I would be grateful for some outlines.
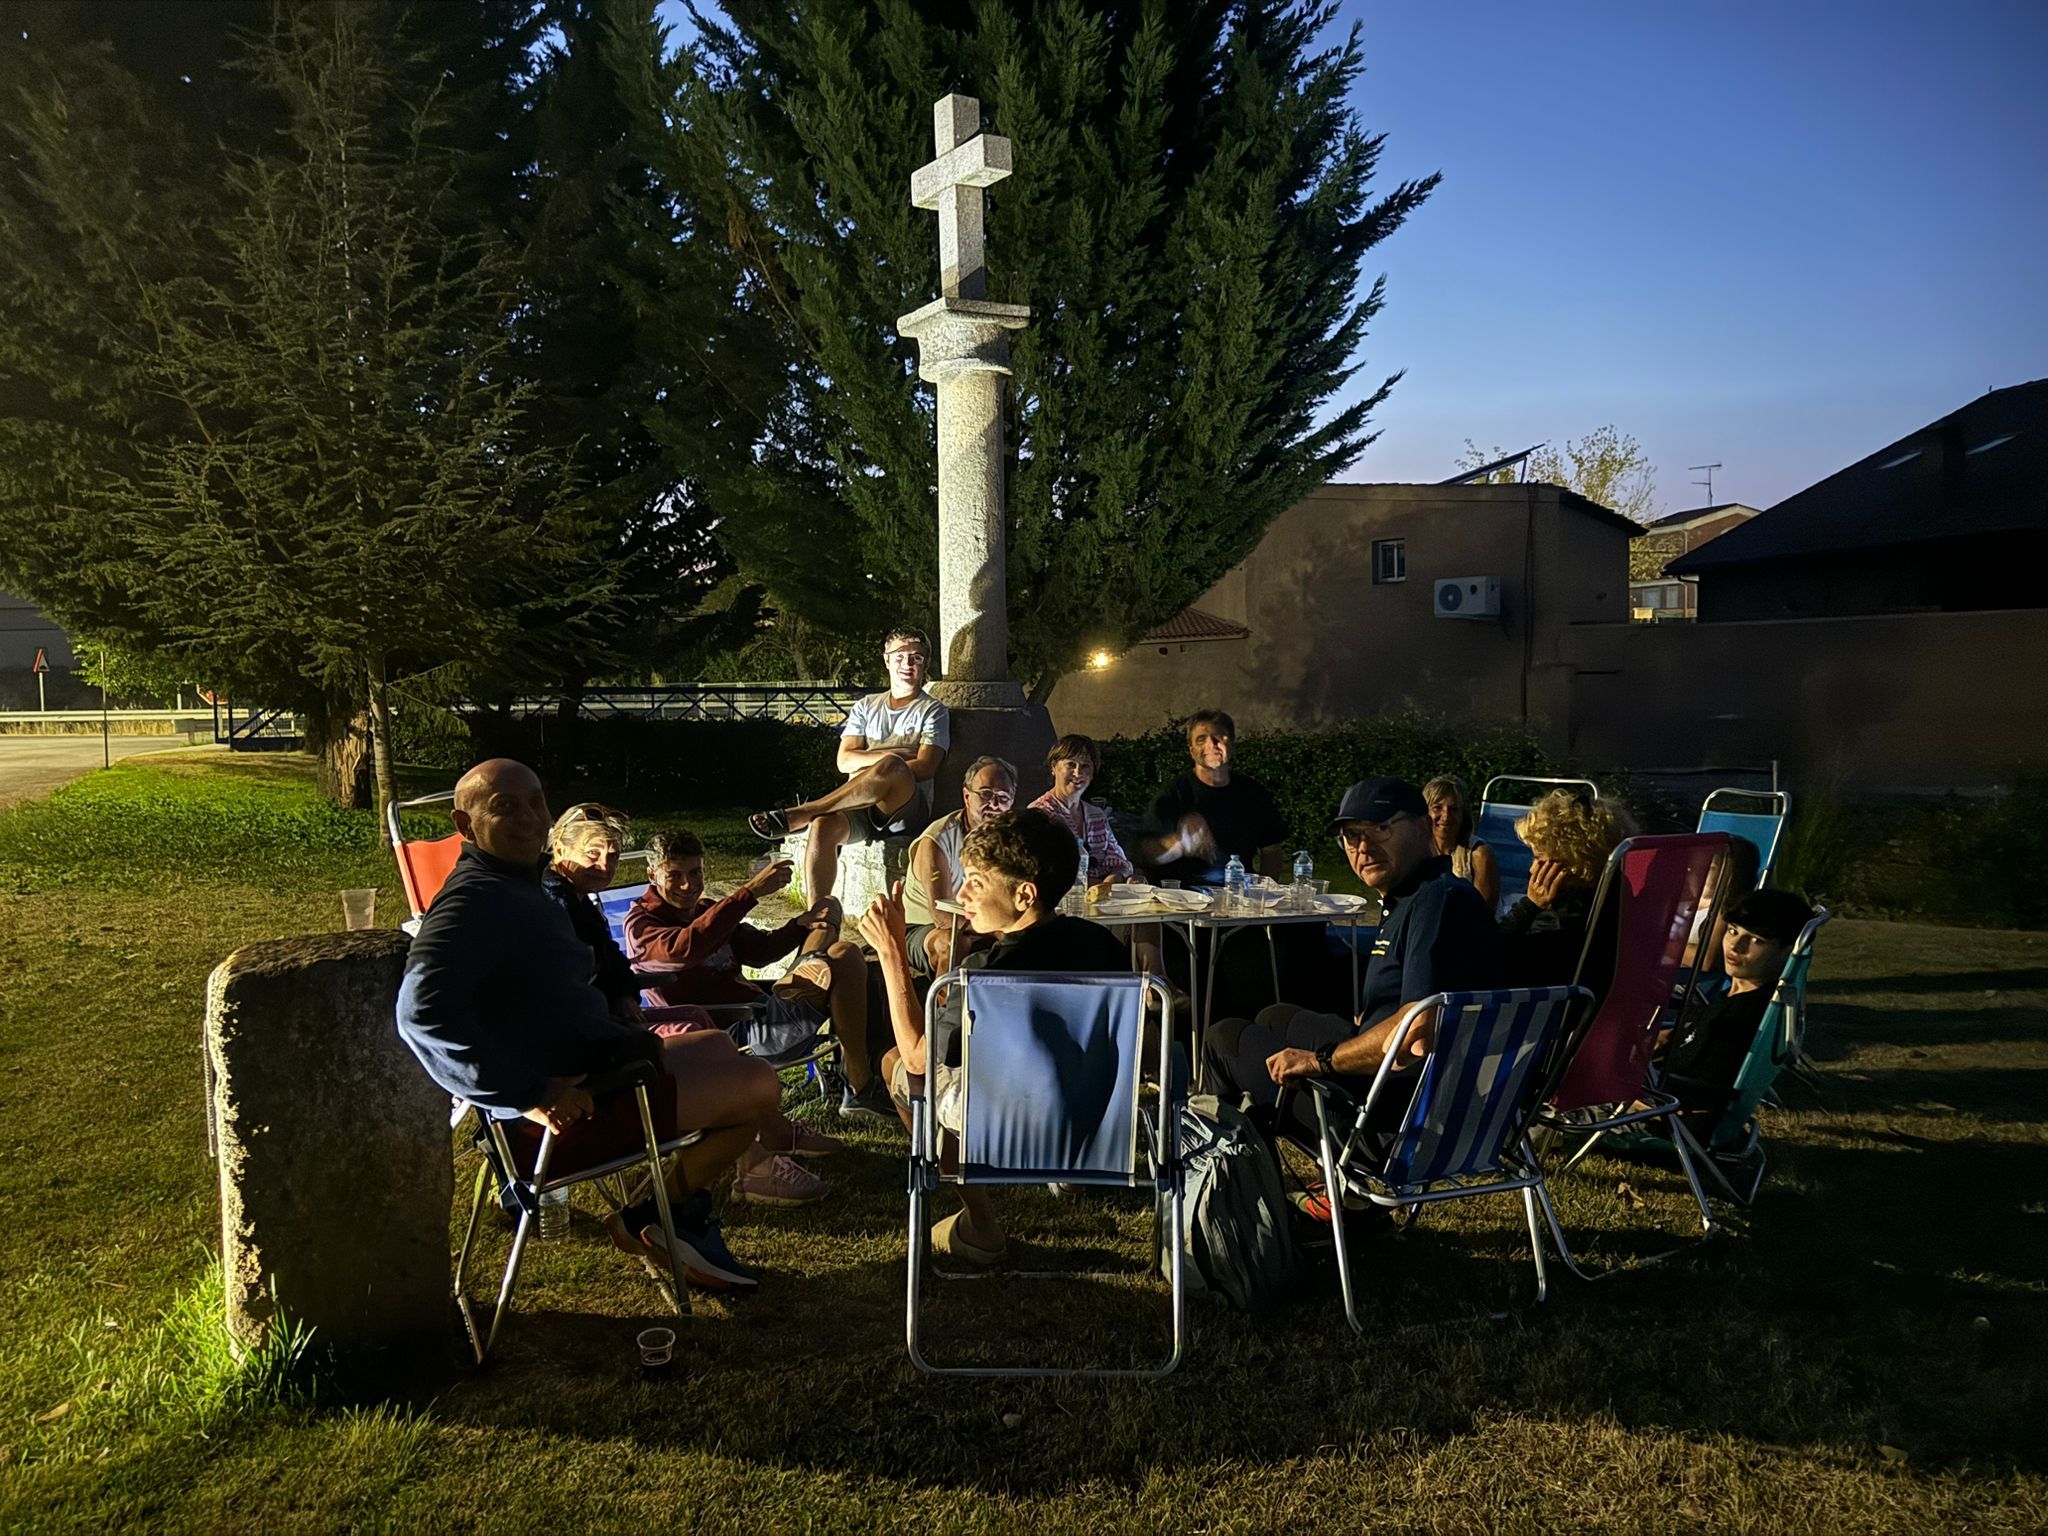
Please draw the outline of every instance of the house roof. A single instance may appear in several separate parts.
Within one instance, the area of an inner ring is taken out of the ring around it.
[[[2048,378],[1993,391],[1792,496],[1669,564],[1671,574],[1857,549],[1882,548],[1971,535],[2048,529]]]
[[[1676,530],[1730,512],[1746,512],[1754,514],[1759,510],[1740,503],[1722,503],[1705,507],[1672,513],[1653,520],[1645,525],[1645,530],[1650,532]]]
[[[1166,622],[1144,633],[1140,638],[1143,643],[1159,643],[1236,639],[1247,638],[1251,632],[1247,627],[1217,617],[1197,608],[1190,607]]]
[[[1491,499],[1524,495],[1533,484],[1557,491],[1561,506],[1636,536],[1643,532],[1643,525],[1567,488],[1534,481],[1431,485],[1418,482],[1364,482],[1332,481],[1310,491],[1311,499],[1337,498],[1349,493],[1382,489],[1417,491],[1449,506],[1461,501],[1482,502]]]

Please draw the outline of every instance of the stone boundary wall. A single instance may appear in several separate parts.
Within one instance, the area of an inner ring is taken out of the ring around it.
[[[1544,691],[1554,711],[1547,745],[1586,763],[1642,769],[1679,769],[1780,760],[1796,796],[1802,781],[1869,793],[1979,791],[2009,784],[2022,764],[2048,769],[2048,609],[1724,623],[1574,626],[1564,633],[1559,672]]]

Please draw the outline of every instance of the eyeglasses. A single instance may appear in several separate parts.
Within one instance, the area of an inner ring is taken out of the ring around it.
[[[1385,842],[1392,828],[1403,822],[1416,819],[1412,813],[1398,813],[1386,821],[1379,823],[1362,822],[1346,824],[1339,829],[1340,840],[1346,847],[1360,847],[1369,842]]]
[[[1014,791],[998,789],[970,789],[966,792],[983,806],[1009,805],[1014,802]]]

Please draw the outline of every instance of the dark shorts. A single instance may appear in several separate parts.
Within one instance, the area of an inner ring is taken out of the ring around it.
[[[857,845],[888,840],[915,838],[934,819],[922,793],[914,793],[909,803],[892,814],[873,807],[847,813],[849,829],[846,845]]]

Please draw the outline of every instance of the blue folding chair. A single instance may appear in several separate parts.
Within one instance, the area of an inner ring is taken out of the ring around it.
[[[1515,830],[1515,825],[1533,806],[1534,800],[1496,799],[1496,785],[1537,785],[1581,791],[1590,800],[1599,800],[1599,789],[1593,781],[1580,778],[1498,775],[1486,782],[1476,824],[1477,835],[1493,849],[1500,871],[1500,889],[1496,915],[1505,915],[1526,892],[1534,855]]]
[[[1321,1161],[1346,1315],[1354,1330],[1363,1333],[1348,1260],[1343,1193],[1362,1197],[1381,1207],[1394,1208],[1520,1190],[1531,1240],[1539,1303],[1548,1296],[1543,1237],[1536,1220],[1539,1201],[1561,1252],[1563,1240],[1528,1135],[1549,1060],[1576,1010],[1592,1002],[1590,990],[1575,986],[1436,995],[1408,1007],[1366,1096],[1361,1100],[1335,1079],[1308,1078],[1317,1108]],[[1394,1073],[1410,1033],[1432,1015],[1437,1019],[1432,1049],[1420,1068]],[[1375,1134],[1368,1128],[1375,1109],[1408,1095],[1406,1109],[1395,1131]]]
[[[934,982],[926,1006],[927,1069],[923,1093],[913,1100],[910,1151],[906,1343],[917,1368],[939,1375],[1161,1377],[1174,1370],[1182,1357],[1184,1316],[1182,1217],[1183,1184],[1178,1135],[1183,1076],[1172,1070],[1172,1002],[1166,986],[1149,974],[1040,974],[952,970]],[[1135,1369],[938,1365],[928,1360],[920,1345],[921,1286],[928,1256],[928,1201],[940,1185],[1054,1184],[1153,1189],[1171,1259],[1171,1353],[1158,1367]],[[1162,1090],[1155,1118],[1141,1106],[1143,1017],[1148,992],[1160,1007],[1158,1078]],[[935,1065],[946,1060],[955,1019],[959,1020],[960,1066],[953,1082]],[[956,1157],[941,1157],[945,1141],[953,1141]]]
[[[1703,802],[1696,831],[1722,831],[1743,839],[1756,849],[1759,860],[1755,888],[1766,886],[1789,812],[1789,795],[1780,791],[1751,791],[1722,787],[1709,793]],[[1743,802],[1764,805],[1765,809],[1738,810],[1734,807]],[[1729,891],[1726,897],[1731,900],[1747,892]]]

